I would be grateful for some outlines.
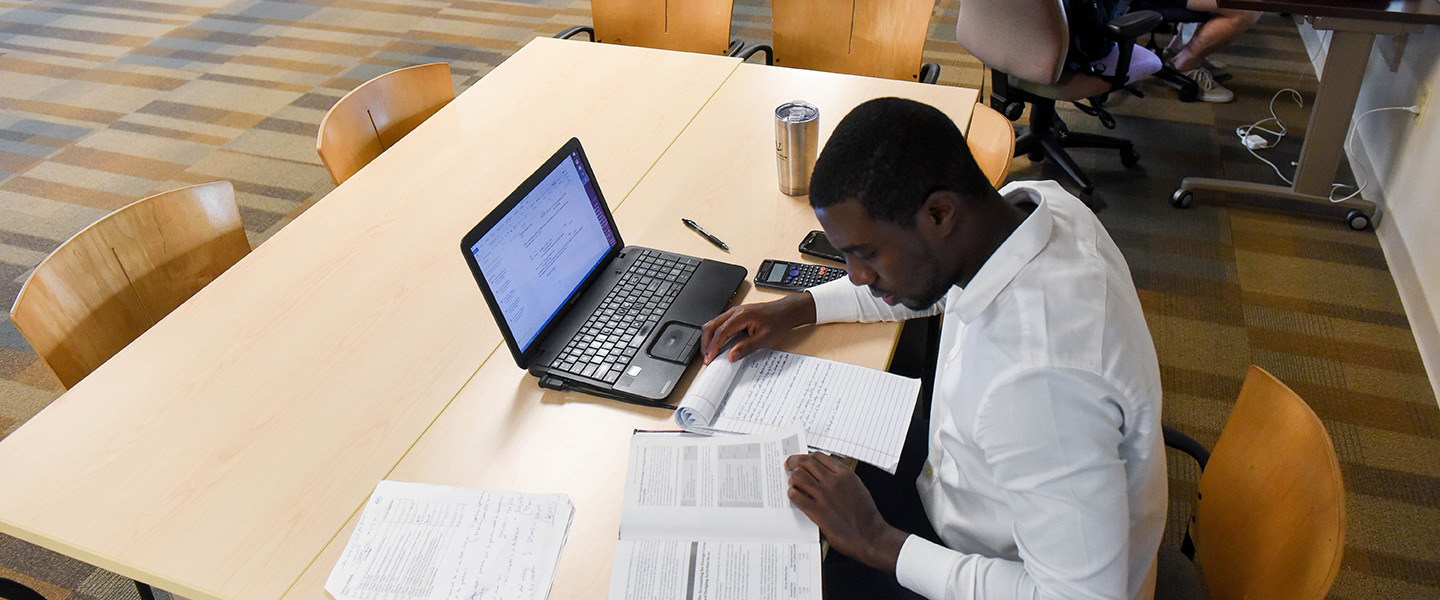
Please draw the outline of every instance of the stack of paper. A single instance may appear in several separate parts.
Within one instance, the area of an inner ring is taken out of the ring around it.
[[[546,599],[574,511],[568,497],[562,494],[525,494],[391,481],[381,481],[364,507],[363,513],[340,559],[327,580],[325,590],[338,600],[375,600]]]

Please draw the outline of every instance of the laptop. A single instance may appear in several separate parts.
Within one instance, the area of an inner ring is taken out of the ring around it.
[[[646,248],[625,245],[578,139],[572,138],[462,239],[462,252],[517,364],[538,377],[542,388],[582,391],[596,396],[649,404],[663,403],[698,352],[702,325],[725,309],[747,276],[744,267]]]

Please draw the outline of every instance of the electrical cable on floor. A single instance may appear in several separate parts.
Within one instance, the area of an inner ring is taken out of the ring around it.
[[[1356,155],[1353,146],[1353,140],[1360,124],[1366,117],[1374,113],[1385,111],[1398,110],[1408,111],[1417,116],[1421,113],[1418,105],[1410,105],[1406,106],[1396,106],[1375,108],[1367,111],[1357,118],[1347,134],[1344,146],[1347,155]],[[1362,169],[1353,169],[1356,179],[1361,182],[1358,187],[1335,183],[1332,187],[1328,200],[1333,203],[1339,203],[1359,196],[1368,184],[1368,181],[1362,181]],[[1355,187],[1355,191],[1342,198],[1334,198],[1335,190],[1343,187]]]
[[[1242,144],[1251,155],[1272,167],[1275,173],[1288,185],[1293,185],[1293,181],[1282,172],[1275,163],[1259,155],[1255,150],[1275,147],[1288,133],[1288,129],[1278,117],[1274,105],[1282,93],[1290,92],[1299,107],[1303,108],[1303,100],[1301,94],[1293,88],[1286,88],[1276,92],[1270,101],[1269,108],[1270,117],[1255,122],[1247,126],[1237,127],[1236,134],[1240,139]],[[1253,132],[1258,131],[1275,136],[1275,140],[1271,141]],[[1279,131],[1266,128],[1263,125],[1273,120]]]

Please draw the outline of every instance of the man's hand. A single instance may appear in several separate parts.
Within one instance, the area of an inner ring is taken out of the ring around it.
[[[729,355],[730,360],[738,361],[758,349],[773,347],[785,333],[797,327],[816,322],[814,300],[809,293],[800,292],[768,303],[742,305],[730,309],[705,324],[702,329],[702,341],[703,363],[709,364],[731,338],[741,334],[747,334],[746,338],[737,343]]]
[[[813,452],[805,455],[796,455],[786,458],[785,467],[790,473],[789,500],[817,524],[834,549],[878,570],[893,573],[902,547],[909,534],[889,525],[879,513],[870,494],[853,470],[844,463],[828,454]]]

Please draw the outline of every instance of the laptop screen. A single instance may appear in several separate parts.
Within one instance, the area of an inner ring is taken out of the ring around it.
[[[605,210],[579,151],[574,150],[552,170],[488,231],[469,248],[521,352],[526,352],[537,337],[617,243],[616,236],[605,216]]]

